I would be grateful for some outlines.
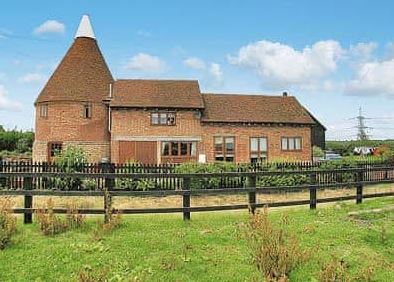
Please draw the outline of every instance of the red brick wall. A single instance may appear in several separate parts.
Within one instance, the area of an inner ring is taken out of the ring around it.
[[[83,115],[85,102],[50,102],[48,105],[48,117],[40,117],[40,103],[36,105],[35,145],[33,149],[33,160],[45,160],[47,153],[45,144],[52,141],[61,141],[65,143],[81,144],[81,146],[87,146],[89,151],[90,161],[100,161],[101,157],[108,157],[109,151],[109,147],[110,135],[108,131],[108,111],[106,106],[101,103],[91,103],[92,107],[92,117],[86,120]],[[92,151],[93,144],[102,144],[97,147],[97,152]]]
[[[277,159],[284,160],[311,160],[311,142],[310,127],[274,127],[252,126],[222,125],[202,125],[202,138],[203,142],[202,147],[204,148],[208,163],[214,161],[214,136],[235,136],[235,162],[250,162],[249,142],[250,137],[267,137],[268,143],[268,160],[273,160]],[[302,150],[290,152],[281,150],[281,137],[302,137]]]
[[[176,126],[165,126],[151,125],[150,115],[151,111],[145,110],[135,110],[131,109],[127,110],[116,110],[112,110],[112,128],[111,133],[113,139],[120,136],[201,136],[201,127],[200,122],[194,111],[178,111],[176,114]]]
[[[112,117],[111,136],[111,161],[115,163],[119,161],[119,141],[122,140],[130,140],[150,141],[166,139],[170,139],[174,137],[179,138],[185,137],[186,139],[189,138],[201,137],[201,128],[200,121],[196,114],[196,111],[186,110],[177,111],[176,116],[176,125],[172,126],[163,126],[151,125],[150,110],[124,109],[113,109],[111,113]],[[158,142],[157,152],[160,154],[160,142]],[[160,155],[158,155],[158,159],[160,162]]]

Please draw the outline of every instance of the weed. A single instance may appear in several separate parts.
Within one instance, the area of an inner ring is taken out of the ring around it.
[[[72,228],[78,228],[82,226],[85,222],[86,217],[78,212],[78,208],[75,203],[74,203],[67,205],[66,221],[68,228],[74,229]]]
[[[251,217],[248,225],[247,226],[246,235],[251,251],[254,263],[264,279],[268,281],[287,281],[289,273],[298,265],[306,260],[308,256],[306,252],[301,250],[298,242],[295,238],[288,235],[283,227],[274,227],[268,216],[268,209],[264,208],[262,212],[257,213]],[[282,219],[282,224],[288,225],[289,220],[287,216]]]
[[[59,217],[55,215],[53,208],[53,202],[50,198],[47,202],[45,207],[40,209],[36,210],[35,215],[39,224],[39,228],[42,233],[47,236],[51,236],[64,232],[68,229],[68,226],[66,222]]]
[[[0,199],[0,250],[4,249],[6,246],[11,240],[12,235],[16,232],[16,217],[11,214],[11,210],[12,204],[11,200],[8,198],[4,198],[6,199]]]
[[[346,271],[347,267],[346,263],[342,260],[338,260],[338,259],[334,257],[326,264],[325,264],[318,274],[318,281],[323,282],[346,282],[351,281],[349,276]]]
[[[107,269],[103,269],[99,271],[94,272],[90,267],[86,267],[78,273],[78,281],[81,282],[107,282],[108,280],[108,271]]]

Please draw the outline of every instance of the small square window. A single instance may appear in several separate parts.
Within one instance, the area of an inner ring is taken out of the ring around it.
[[[83,115],[85,119],[90,119],[92,116],[92,105],[88,104],[86,104],[85,106],[84,104]]]
[[[40,117],[46,118],[47,116],[48,118],[48,104],[43,104],[41,105],[40,106]]]
[[[159,124],[159,114],[157,113],[152,113],[151,116],[151,122],[154,126],[155,125]]]

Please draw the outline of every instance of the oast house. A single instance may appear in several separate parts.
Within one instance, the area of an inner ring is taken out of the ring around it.
[[[51,161],[56,152],[62,150],[70,145],[80,146],[85,150],[91,162],[109,161],[115,163],[134,161],[151,164],[164,163],[230,161],[233,162],[253,162],[261,160],[287,159],[292,160],[312,160],[312,145],[324,146],[325,127],[293,97],[286,94],[275,96],[201,93],[197,80],[174,80],[114,79],[98,46],[89,18],[83,16],[72,45],[35,101],[36,116],[35,137],[33,156],[33,161]]]

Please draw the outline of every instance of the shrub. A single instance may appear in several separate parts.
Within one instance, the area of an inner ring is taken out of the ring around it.
[[[180,165],[175,168],[175,173],[210,173],[231,172],[235,172],[239,169],[241,169],[244,167],[238,167],[235,163],[227,162],[218,162],[214,163],[205,164],[193,163],[185,163]],[[211,178],[192,178],[190,184],[190,189],[203,189],[201,188],[211,189],[220,188],[221,177],[213,177]],[[236,177],[234,177],[234,180],[240,180]]]
[[[49,199],[46,203],[45,207],[38,209],[35,213],[39,226],[40,231],[45,235],[52,236],[66,231],[70,229],[77,228],[81,227],[85,222],[85,216],[78,213],[77,206],[74,204],[68,204],[67,208],[67,212],[65,218],[63,219],[55,214],[54,212],[52,199]]]
[[[67,228],[78,228],[82,226],[85,222],[85,219],[86,217],[78,212],[78,207],[74,204],[69,204],[67,208],[66,218],[66,222]]]
[[[82,148],[74,146],[69,146],[55,157],[55,164],[61,172],[69,173],[82,172],[87,162],[86,154]],[[54,178],[54,183],[55,187],[64,190],[73,190],[77,189],[82,188],[82,180],[78,178],[65,177],[59,178]]]
[[[16,217],[12,215],[10,211],[11,209],[12,204],[10,200],[11,199],[6,198],[4,199],[0,199],[0,250],[4,249],[6,246],[11,240],[12,235],[16,232]]]
[[[314,157],[319,158],[323,158],[324,156],[324,152],[321,148],[317,146],[313,146],[312,151],[313,158]]]
[[[53,202],[50,198],[47,202],[45,207],[40,209],[36,210],[35,215],[37,219],[39,226],[40,231],[45,235],[47,236],[51,236],[64,232],[68,229],[68,226],[66,222],[56,215],[55,214],[53,208]]]
[[[298,241],[293,237],[289,236],[284,227],[284,226],[275,227],[271,222],[268,215],[268,209],[264,208],[262,212],[257,213],[251,217],[246,230],[246,237],[248,241],[252,257],[253,262],[261,274],[262,278],[268,281],[287,281],[289,273],[297,266],[308,258],[307,252],[301,250]],[[282,220],[283,225],[288,225],[288,219],[287,217]]]

